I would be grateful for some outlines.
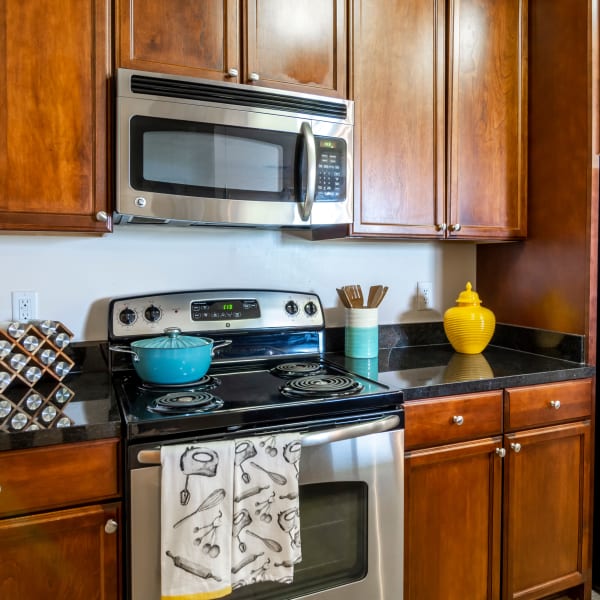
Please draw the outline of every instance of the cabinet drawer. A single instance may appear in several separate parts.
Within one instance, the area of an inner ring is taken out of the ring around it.
[[[583,418],[591,415],[592,389],[592,379],[585,379],[565,382],[505,389],[506,396],[505,411],[505,430],[512,430],[539,425],[544,425],[574,419]]]
[[[422,401],[409,402],[405,404],[405,444],[407,449],[444,444],[467,439],[502,434],[502,391],[489,392],[439,398]]]
[[[102,500],[118,496],[120,490],[118,473],[119,439],[109,439],[14,451],[0,452],[0,516],[13,515]]]

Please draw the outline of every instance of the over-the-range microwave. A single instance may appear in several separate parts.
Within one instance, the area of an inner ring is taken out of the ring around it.
[[[350,223],[352,219],[353,181],[353,102],[314,95],[288,92],[249,85],[230,84],[156,73],[119,69],[117,77],[116,196],[115,223],[138,223],[184,225],[206,224],[269,227],[304,227]]]

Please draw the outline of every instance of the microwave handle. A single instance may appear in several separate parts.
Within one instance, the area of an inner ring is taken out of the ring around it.
[[[300,207],[300,212],[302,220],[307,221],[310,217],[315,197],[317,169],[316,166],[316,148],[314,136],[309,122],[303,122],[301,126],[301,134],[303,138],[307,156],[307,185],[305,198]]]

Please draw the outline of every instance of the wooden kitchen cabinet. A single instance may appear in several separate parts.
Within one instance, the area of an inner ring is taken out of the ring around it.
[[[590,581],[589,531],[590,525],[591,429],[589,418],[592,410],[592,381],[587,379],[561,383],[508,389],[505,393],[506,452],[504,483],[503,564],[503,600],[533,600],[576,587],[579,598],[589,597]],[[528,416],[531,427],[526,430]]]
[[[356,105],[355,154],[355,215],[350,235],[381,237],[409,237],[475,239],[514,239],[526,236],[526,103],[527,1],[453,0],[447,3],[430,0],[398,0],[382,3],[371,0],[353,0],[353,95]]]
[[[51,597],[73,600],[118,600],[121,596],[121,538],[120,531],[121,515],[119,459],[119,439],[107,439],[0,453],[0,546],[2,553],[0,564],[0,597],[33,600],[46,600]]]
[[[589,546],[591,501],[590,478],[591,469],[590,422],[593,381],[587,379],[516,388],[482,394],[470,394],[406,403],[405,524],[405,600],[469,599],[536,600],[568,592],[572,598],[589,598],[591,582]]]
[[[167,3],[160,0],[117,0],[117,63],[120,67],[242,83],[255,83],[261,86],[347,98],[347,36],[348,18],[346,0],[306,0],[299,2],[290,0],[173,0]]]
[[[2,137],[0,148],[0,230],[26,230],[104,233],[111,230],[108,191],[108,77],[110,73],[110,0],[38,0],[31,2],[4,0],[0,5],[0,130]]]
[[[502,484],[502,391],[496,391],[406,403],[405,408],[405,442],[407,452],[405,462],[405,547],[404,600],[463,600],[467,598],[498,600],[500,589],[500,552]],[[472,438],[458,443],[449,443],[466,438]]]
[[[500,532],[502,473],[502,461],[496,453],[502,446],[501,437],[497,437],[408,452],[405,463],[405,547],[404,600],[464,600],[468,598],[495,600],[499,599],[500,579]]]

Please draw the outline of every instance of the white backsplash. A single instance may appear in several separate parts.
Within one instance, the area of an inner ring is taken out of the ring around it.
[[[271,230],[220,228],[168,228],[157,226],[118,226],[113,233],[103,237],[0,234],[0,253],[6,270],[0,294],[0,321],[11,319],[11,290],[32,290],[38,292],[38,317],[60,320],[72,330],[76,341],[106,340],[108,303],[111,297],[167,291],[219,288],[268,288],[315,292],[319,295],[325,309],[327,326],[338,326],[344,323],[344,313],[337,296],[336,287],[357,282],[365,289],[374,284],[388,285],[390,289],[380,308],[380,323],[385,324],[442,320],[444,310],[452,305],[468,280],[475,286],[475,244],[444,242],[389,242],[362,240],[309,241],[302,232],[297,234]],[[433,310],[416,311],[417,281],[433,282]],[[8,267],[8,258],[15,267]]]

